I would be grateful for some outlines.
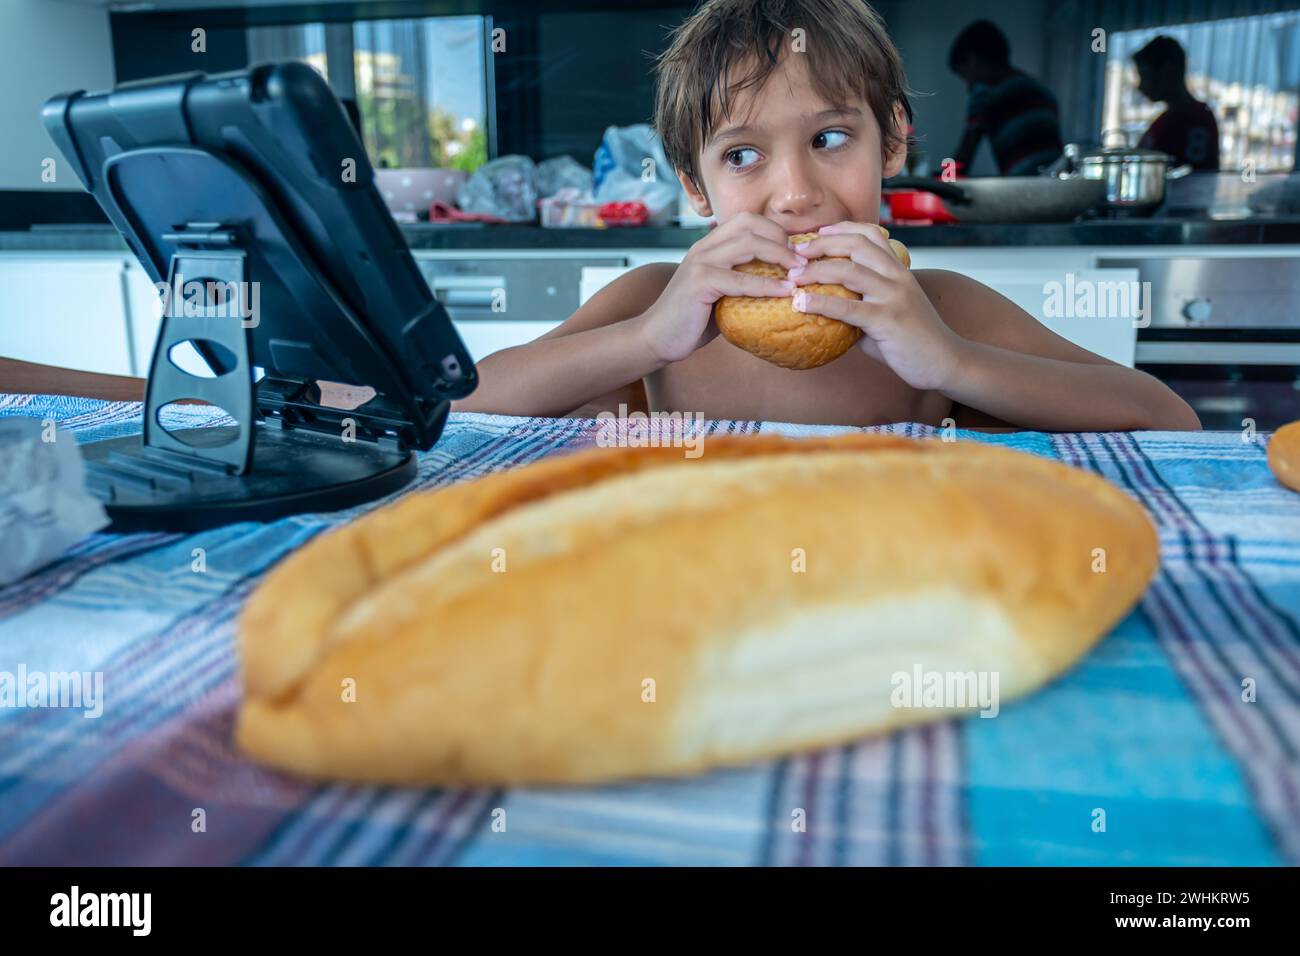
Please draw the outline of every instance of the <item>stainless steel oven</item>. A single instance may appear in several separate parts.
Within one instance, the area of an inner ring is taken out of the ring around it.
[[[1148,309],[1149,324],[1137,332],[1136,365],[1167,383],[1194,407],[1206,428],[1240,429],[1248,418],[1262,431],[1300,418],[1300,259],[1293,250],[1267,255],[1262,247],[1257,254],[1227,257],[1098,258],[1098,268],[1120,267],[1137,269]]]

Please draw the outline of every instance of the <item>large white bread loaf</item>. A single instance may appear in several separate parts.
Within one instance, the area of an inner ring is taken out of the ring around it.
[[[951,709],[893,706],[891,678],[900,672],[996,672],[1002,703],[1032,691],[1073,664],[1133,606],[1157,565],[1157,537],[1141,506],[1100,478],[1045,459],[979,443],[926,441],[854,433],[827,438],[711,437],[701,458],[686,460],[680,448],[594,448],[401,500],[310,542],[274,569],[250,600],[239,623],[245,694],[237,725],[238,744],[259,761],[313,777],[411,784],[588,783],[642,775],[677,775],[835,743],[902,725],[954,716]]]

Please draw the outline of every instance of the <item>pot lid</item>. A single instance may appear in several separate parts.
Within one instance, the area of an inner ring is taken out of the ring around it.
[[[1161,151],[1125,144],[1116,144],[1085,149],[1076,145],[1078,161],[1088,161],[1109,163],[1128,162],[1163,162],[1172,164],[1174,157]]]

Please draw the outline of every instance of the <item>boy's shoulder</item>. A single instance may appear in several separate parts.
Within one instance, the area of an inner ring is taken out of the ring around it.
[[[630,270],[618,277],[617,281],[629,284],[644,284],[650,287],[658,286],[661,290],[672,278],[675,273],[679,263],[675,262],[653,262],[641,265]]]
[[[1000,304],[1010,304],[990,288],[963,274],[941,269],[920,269],[912,271],[915,279],[935,309],[947,325],[960,334],[969,333],[989,317],[990,309],[996,314]]]
[[[584,308],[591,306],[603,313],[608,313],[608,321],[615,321],[639,314],[649,308],[661,295],[675,273],[678,263],[672,262],[652,262],[631,269],[621,274],[593,295]]]
[[[626,271],[599,289],[565,322],[545,334],[540,338],[554,338],[615,324],[643,313],[657,301],[675,272],[676,262],[657,262],[643,265]]]
[[[968,276],[944,270],[916,270],[913,274],[943,323],[963,338],[1011,351],[1070,362],[1093,364],[1116,364],[1110,360],[1095,354],[1052,331],[1043,322],[997,291]]]
[[[1016,351],[1033,352],[1032,342],[1039,339],[1046,328],[1015,303],[988,286],[964,274],[940,269],[919,269],[912,273],[943,323],[963,338]]]

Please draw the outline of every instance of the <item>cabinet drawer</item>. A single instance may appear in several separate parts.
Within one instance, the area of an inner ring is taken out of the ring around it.
[[[443,258],[417,255],[417,263],[430,288],[443,304],[453,320],[480,321],[562,322],[571,316],[581,304],[580,287],[583,269],[596,266],[625,266],[626,258],[615,256],[548,258]]]

